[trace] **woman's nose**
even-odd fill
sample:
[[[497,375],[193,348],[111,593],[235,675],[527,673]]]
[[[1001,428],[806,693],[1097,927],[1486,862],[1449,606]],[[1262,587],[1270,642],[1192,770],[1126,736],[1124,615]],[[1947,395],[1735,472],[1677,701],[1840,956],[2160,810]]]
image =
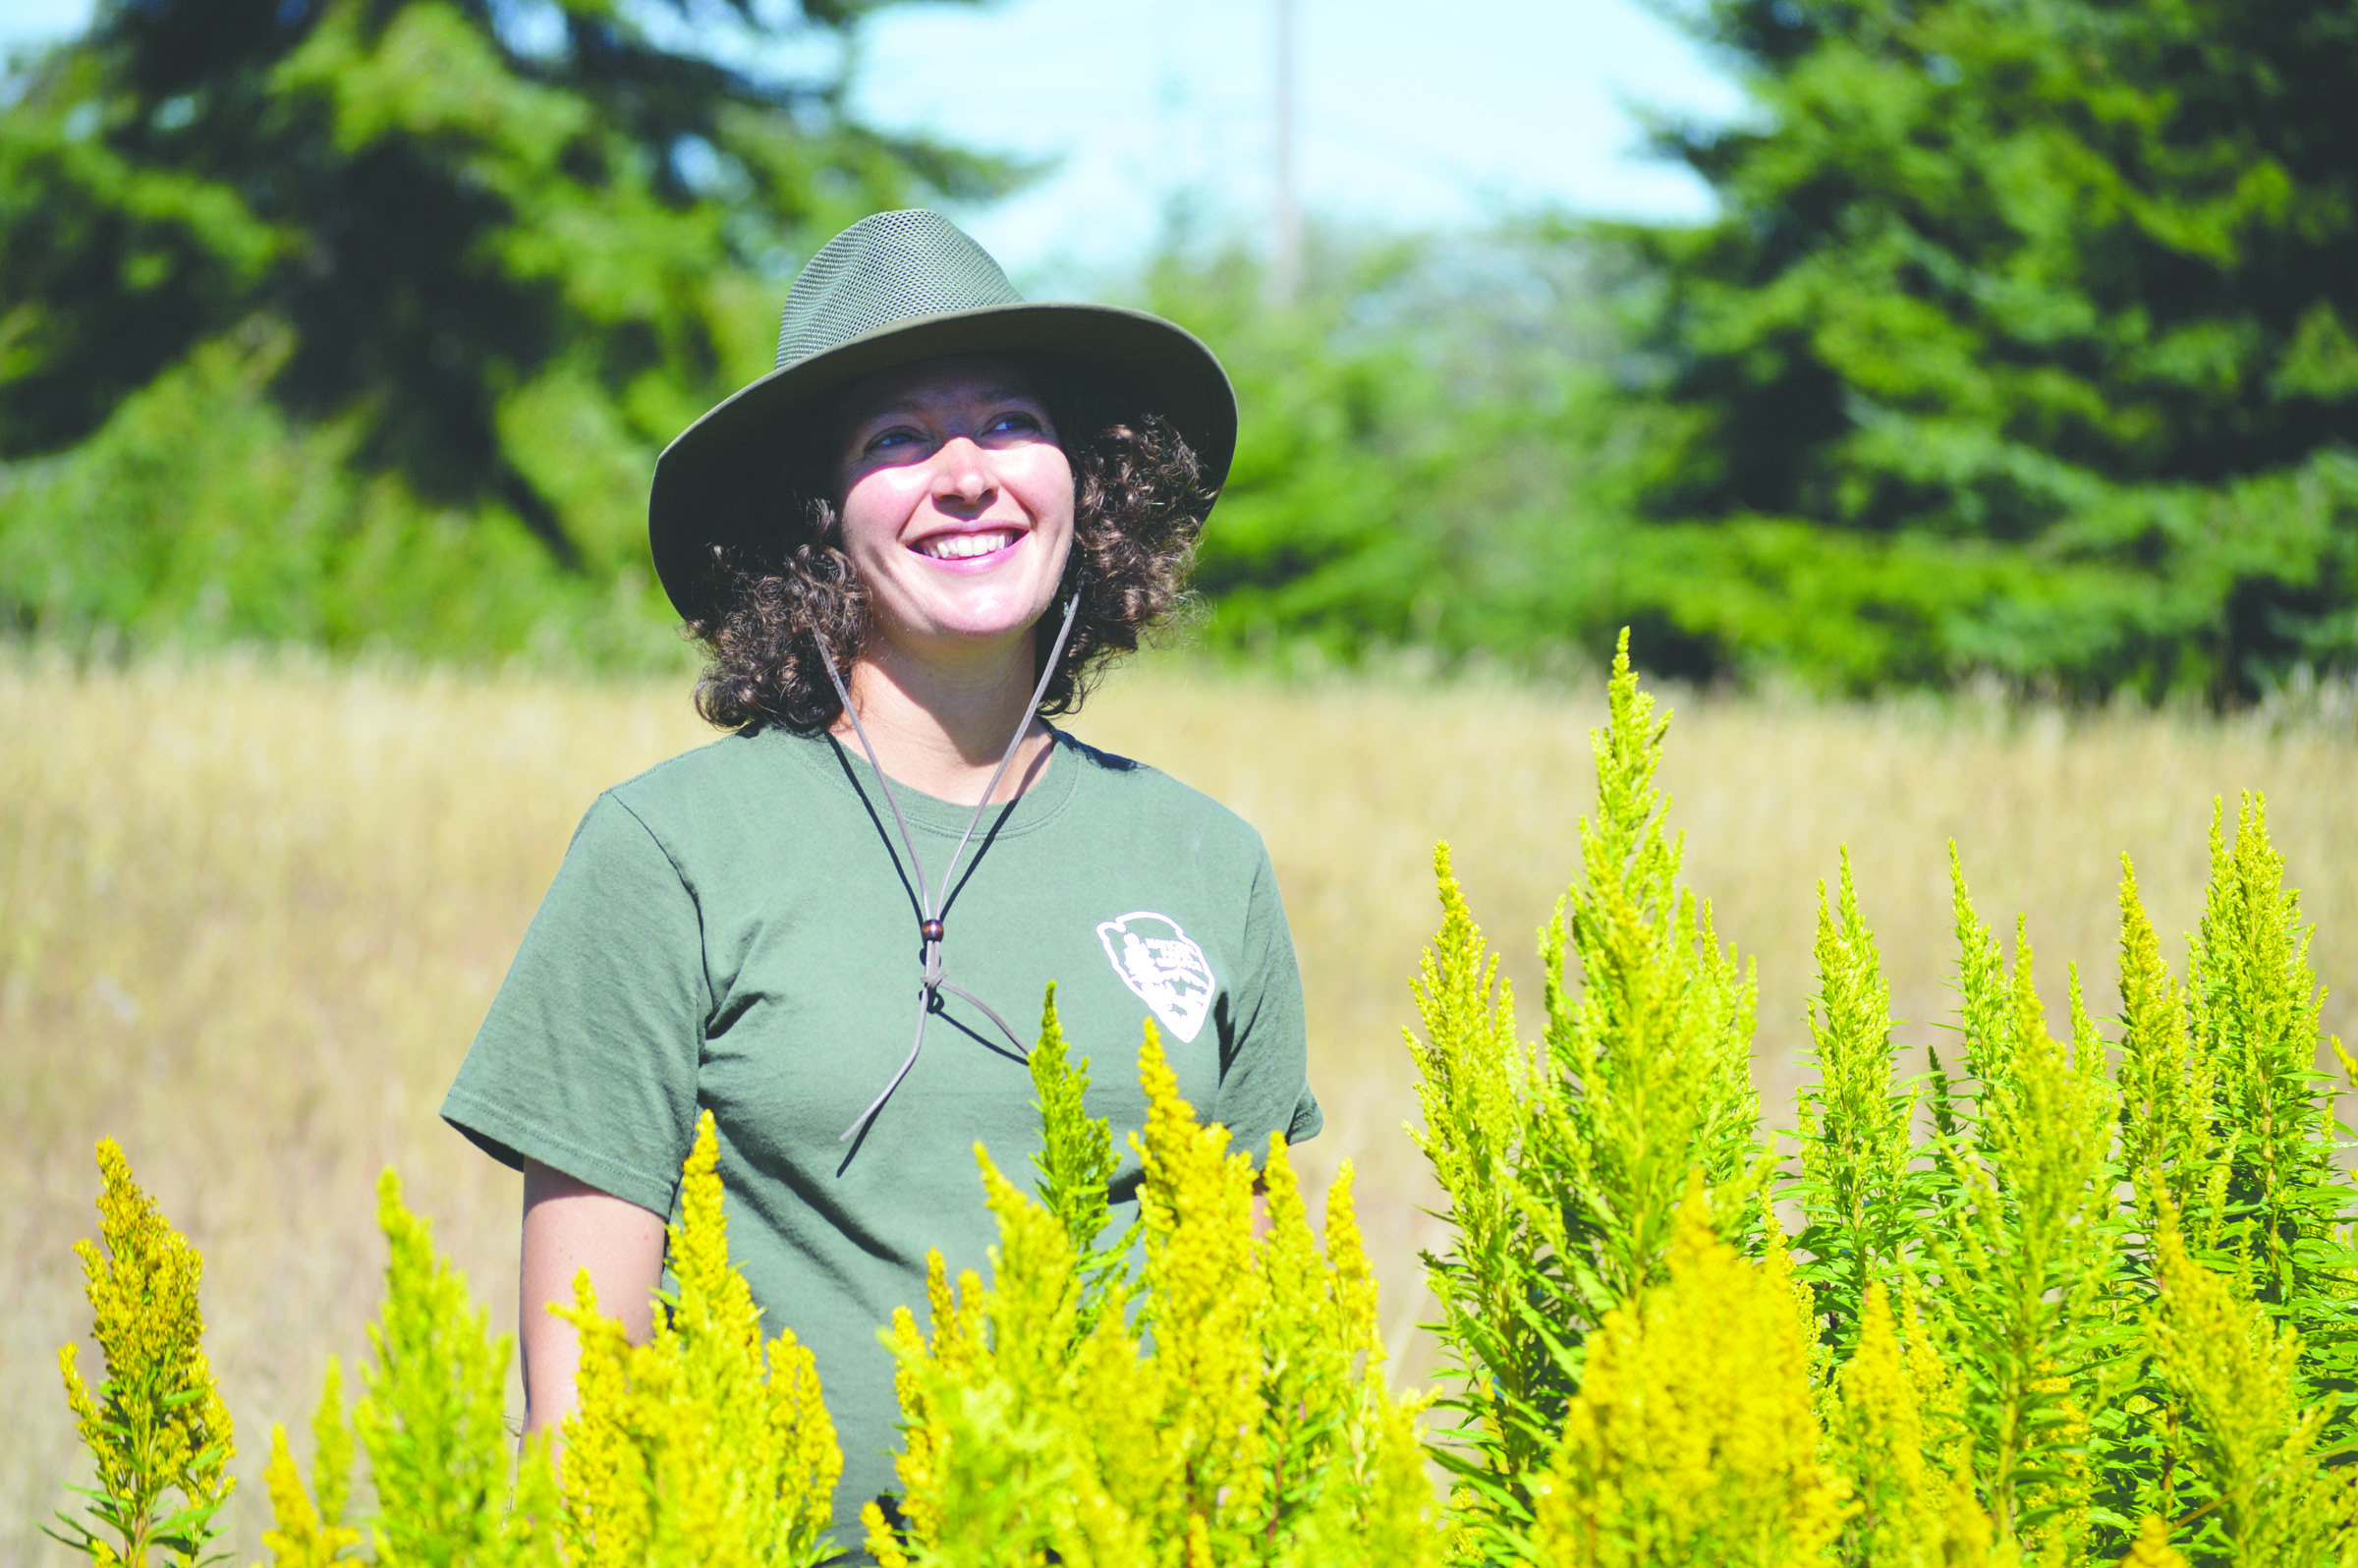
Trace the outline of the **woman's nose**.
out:
[[[978,502],[990,495],[993,484],[987,470],[986,453],[969,437],[960,435],[951,437],[935,454],[933,491],[936,499]]]

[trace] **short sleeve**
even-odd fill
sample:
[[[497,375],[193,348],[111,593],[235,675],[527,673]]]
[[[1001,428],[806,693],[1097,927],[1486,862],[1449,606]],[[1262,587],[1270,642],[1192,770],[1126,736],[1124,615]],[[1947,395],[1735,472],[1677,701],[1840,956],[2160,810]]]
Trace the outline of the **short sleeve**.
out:
[[[668,854],[632,811],[607,794],[586,815],[442,1106],[443,1117],[490,1154],[513,1167],[535,1161],[659,1214],[667,1213],[693,1135],[702,1033],[709,1007],[698,905]]]
[[[1233,1026],[1230,1048],[1222,1062],[1217,1120],[1231,1131],[1234,1148],[1251,1150],[1257,1162],[1265,1152],[1270,1132],[1283,1132],[1289,1145],[1304,1142],[1322,1128],[1322,1116],[1308,1082],[1306,1033],[1298,967],[1274,874],[1264,853],[1260,860],[1249,895],[1242,947],[1243,967],[1229,992]]]

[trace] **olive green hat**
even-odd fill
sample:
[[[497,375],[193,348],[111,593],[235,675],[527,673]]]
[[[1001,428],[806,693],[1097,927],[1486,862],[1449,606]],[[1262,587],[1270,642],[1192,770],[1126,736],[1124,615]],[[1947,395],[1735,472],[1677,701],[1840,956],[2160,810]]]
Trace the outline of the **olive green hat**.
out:
[[[784,304],[775,368],[714,407],[671,443],[657,461],[649,504],[649,539],[657,574],[682,617],[695,620],[710,603],[721,545],[773,532],[786,524],[777,507],[796,416],[863,375],[941,356],[1005,353],[1037,355],[1080,365],[1175,425],[1196,453],[1211,489],[1223,482],[1233,455],[1237,422],[1233,389],[1211,351],[1185,329],[1150,313],[1095,304],[1023,301],[997,264],[976,242],[938,214],[920,209],[881,212],[863,219],[836,236],[800,271]]]

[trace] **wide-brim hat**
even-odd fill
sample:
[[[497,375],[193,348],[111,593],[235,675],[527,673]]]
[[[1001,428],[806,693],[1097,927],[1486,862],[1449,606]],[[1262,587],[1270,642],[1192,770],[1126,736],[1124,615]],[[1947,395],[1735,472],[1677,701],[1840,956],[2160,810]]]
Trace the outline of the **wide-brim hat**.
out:
[[[1212,352],[1184,328],[1148,312],[1080,302],[1025,302],[982,246],[936,213],[916,208],[871,214],[836,236],[800,271],[785,301],[775,368],[711,409],[672,442],[657,460],[649,503],[649,541],[658,577],[683,619],[708,614],[720,547],[801,525],[780,510],[786,462],[803,430],[796,419],[861,376],[930,358],[978,354],[1022,354],[1078,365],[1141,409],[1166,418],[1193,448],[1212,490],[1224,481],[1234,451],[1238,419],[1232,386]]]

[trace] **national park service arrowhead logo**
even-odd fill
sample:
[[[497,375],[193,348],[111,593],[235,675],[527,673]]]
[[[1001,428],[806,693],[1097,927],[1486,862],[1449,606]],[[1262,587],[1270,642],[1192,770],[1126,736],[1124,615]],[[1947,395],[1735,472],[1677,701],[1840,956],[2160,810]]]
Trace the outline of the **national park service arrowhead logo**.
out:
[[[1132,912],[1095,927],[1113,968],[1130,989],[1146,1002],[1161,1025],[1185,1043],[1194,1041],[1210,1009],[1215,983],[1203,950],[1170,918],[1151,912]]]

